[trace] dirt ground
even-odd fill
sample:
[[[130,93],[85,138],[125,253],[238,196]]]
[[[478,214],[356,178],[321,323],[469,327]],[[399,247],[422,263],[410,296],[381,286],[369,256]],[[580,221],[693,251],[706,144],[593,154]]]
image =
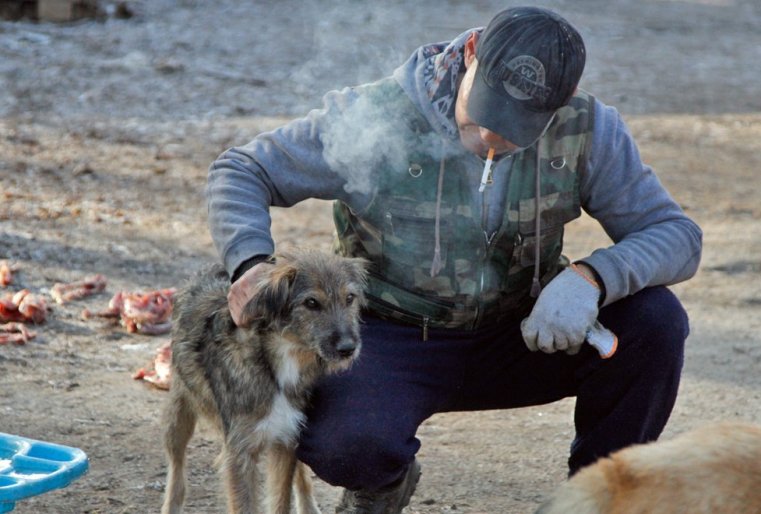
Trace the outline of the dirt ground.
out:
[[[135,16],[61,25],[0,21],[0,256],[21,266],[9,291],[24,288],[45,295],[52,285],[100,272],[109,279],[105,293],[65,305],[53,305],[36,339],[23,346],[0,346],[0,431],[80,447],[90,456],[90,472],[69,487],[17,503],[18,513],[157,513],[165,481],[158,414],[166,394],[130,378],[133,371],[147,364],[167,336],[138,336],[100,320],[81,320],[82,308],[103,309],[113,293],[177,286],[197,267],[216,258],[206,227],[203,193],[207,166],[221,151],[317,106],[324,91],[385,76],[421,42],[445,40],[470,27],[484,24],[505,2],[399,2],[289,0],[278,2],[149,0],[128,3]],[[645,157],[677,200],[704,229],[704,260],[695,279],[674,287],[689,312],[692,326],[680,396],[663,439],[716,419],[740,419],[761,422],[761,204],[761,71],[761,5],[755,0],[708,0],[576,1],[544,1],[577,24],[587,43],[589,58],[583,86],[623,112]],[[572,430],[572,400],[512,411],[436,415],[421,427],[423,477],[407,513],[530,513],[563,479]],[[220,446],[211,431],[202,427],[191,442],[188,513],[212,513],[225,511],[213,462]],[[332,230],[326,203],[308,202],[287,211],[275,210],[273,228],[278,244],[295,243],[329,248]],[[609,242],[593,221],[583,217],[568,229],[567,252],[574,259]],[[319,482],[318,502],[330,513],[340,491]]]

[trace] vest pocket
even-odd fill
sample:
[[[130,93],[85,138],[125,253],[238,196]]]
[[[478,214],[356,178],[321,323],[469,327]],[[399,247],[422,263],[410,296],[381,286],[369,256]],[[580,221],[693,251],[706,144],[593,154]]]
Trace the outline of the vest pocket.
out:
[[[547,194],[540,199],[541,228],[539,236],[540,258],[543,268],[547,265],[549,261],[556,261],[562,249],[562,241],[565,224],[576,218],[580,215],[580,210],[575,201],[572,192],[566,191]],[[515,237],[515,243],[514,262],[521,267],[534,267],[537,245],[537,237],[535,225],[536,218],[535,199],[529,198],[520,201],[519,208],[519,219],[518,232]]]
[[[383,238],[383,253],[394,260],[409,264],[424,264],[419,259],[427,259],[429,265],[434,253],[435,245],[435,218],[430,218],[410,215],[398,212],[394,213],[387,210],[384,221],[386,227]],[[446,261],[446,244],[450,230],[449,225],[446,221],[440,219],[440,237],[442,262]]]
[[[435,250],[436,241],[435,232],[436,221],[435,216],[422,215],[411,209],[398,209],[389,209],[384,214],[384,226],[382,243],[383,265],[384,269],[397,280],[401,278],[404,283],[414,282],[419,268],[428,277]],[[440,219],[439,231],[440,251],[442,266],[447,266],[448,255],[447,244],[450,239],[451,225],[444,219]]]
[[[563,226],[559,225],[552,227],[543,227],[539,239],[540,260],[543,265],[556,253],[559,253],[562,245]],[[522,268],[533,267],[535,263],[537,244],[536,232],[524,235],[519,233],[516,238],[516,260]]]

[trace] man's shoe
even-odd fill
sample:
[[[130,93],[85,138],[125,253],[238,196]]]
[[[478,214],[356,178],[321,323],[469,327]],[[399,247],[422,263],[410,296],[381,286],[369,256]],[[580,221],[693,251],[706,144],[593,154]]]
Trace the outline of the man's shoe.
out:
[[[405,474],[398,482],[377,491],[367,491],[361,490],[355,491],[345,490],[336,509],[336,514],[399,514],[409,503],[421,475],[421,467],[417,461],[413,460]]]

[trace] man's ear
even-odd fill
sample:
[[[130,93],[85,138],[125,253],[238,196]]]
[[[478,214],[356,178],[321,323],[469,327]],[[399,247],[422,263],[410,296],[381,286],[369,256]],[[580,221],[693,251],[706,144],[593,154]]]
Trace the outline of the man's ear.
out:
[[[465,44],[464,49],[464,59],[465,67],[468,68],[471,64],[475,58],[476,54],[476,48],[479,37],[479,34],[476,32],[472,32],[468,37]]]

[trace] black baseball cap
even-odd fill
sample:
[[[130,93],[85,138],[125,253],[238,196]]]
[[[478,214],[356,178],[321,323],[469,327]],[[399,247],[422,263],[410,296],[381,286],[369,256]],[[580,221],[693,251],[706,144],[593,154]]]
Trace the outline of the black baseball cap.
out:
[[[515,7],[499,12],[483,31],[476,45],[477,67],[467,105],[468,115],[475,123],[496,133],[520,147],[530,146],[540,136],[556,110],[569,102],[578,85],[585,64],[586,50],[580,34],[569,22],[556,13],[547,9],[534,7]]]

